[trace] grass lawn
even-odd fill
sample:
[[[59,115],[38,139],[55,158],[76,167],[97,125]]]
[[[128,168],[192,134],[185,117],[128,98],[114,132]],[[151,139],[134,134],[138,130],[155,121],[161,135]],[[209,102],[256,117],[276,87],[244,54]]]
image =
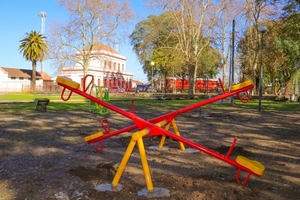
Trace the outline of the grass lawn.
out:
[[[60,95],[35,94],[27,93],[22,93],[20,94],[12,94],[0,95],[0,106],[0,111],[11,110],[31,110],[36,109],[32,99],[39,98],[49,98],[50,102],[48,106],[48,110],[56,111],[61,110],[89,110],[89,102],[85,98],[75,94],[74,93],[68,102],[62,101]],[[142,107],[145,109],[150,108],[154,106],[161,107],[159,106],[168,107],[174,107],[174,110],[196,103],[200,101],[204,101],[206,99],[198,100],[154,100],[146,98],[127,97],[121,96],[111,96],[111,100],[110,103],[123,109],[130,110],[132,101],[130,100],[134,100],[134,106]],[[268,101],[262,100],[262,111],[300,111],[300,107],[299,102],[288,102]],[[252,100],[246,104],[243,103],[236,99],[233,106],[226,104],[211,104],[205,105],[205,108],[221,108],[231,109],[232,107],[236,107],[246,109],[258,109],[258,100]],[[6,102],[10,101],[12,103],[1,103],[2,102]]]
[[[271,111],[300,111],[300,106],[299,102],[289,102],[271,101],[267,101],[263,100],[261,103],[261,108],[262,110]],[[235,100],[235,105],[241,108],[250,108],[259,110],[258,109],[258,100],[252,100],[246,104],[244,104],[238,100]]]
[[[14,93],[10,94],[0,95],[0,102],[3,101],[33,101],[33,99],[38,98],[48,98],[51,100],[61,100],[61,98],[60,94],[55,94],[51,95],[47,94],[41,94],[23,93]],[[84,100],[85,98],[81,96],[75,94],[73,95],[72,96],[72,100]]]

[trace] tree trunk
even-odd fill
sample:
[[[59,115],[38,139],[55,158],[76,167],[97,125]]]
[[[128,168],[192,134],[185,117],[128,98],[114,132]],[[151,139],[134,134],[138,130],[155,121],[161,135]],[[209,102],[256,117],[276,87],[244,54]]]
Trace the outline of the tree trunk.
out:
[[[32,68],[31,83],[31,92],[35,92],[36,82],[36,66],[37,62],[36,61],[32,61]]]
[[[189,84],[188,97],[190,98],[194,98],[195,90],[195,86],[194,88],[196,75],[195,70],[195,66],[191,66],[191,64],[188,68],[189,74]]]
[[[285,95],[290,95],[294,92],[291,91],[291,77],[288,77],[286,80],[286,86]]]
[[[224,86],[226,86],[226,70],[227,66],[225,61],[222,65],[222,81]]]

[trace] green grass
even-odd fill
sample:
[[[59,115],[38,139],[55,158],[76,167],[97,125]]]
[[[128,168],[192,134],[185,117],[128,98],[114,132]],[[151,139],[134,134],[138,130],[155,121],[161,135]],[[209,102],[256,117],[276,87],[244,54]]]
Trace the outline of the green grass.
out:
[[[291,102],[269,101],[262,101],[261,104],[261,110],[272,111],[300,111],[300,107],[299,102]],[[258,100],[252,100],[246,104],[244,104],[238,100],[235,101],[235,106],[238,107],[248,109],[257,109],[258,111]]]
[[[0,95],[0,102],[3,101],[33,101],[33,99],[38,98],[48,98],[51,100],[61,100],[60,94],[52,95],[45,94],[41,94],[23,93],[19,93],[15,94],[10,94]],[[81,96],[74,94],[73,93],[72,98],[71,96],[72,100],[84,100],[85,98]]]
[[[14,94],[0,95],[0,102],[7,101],[12,101],[9,103],[0,103],[0,111],[15,111],[19,110],[26,111],[30,111],[35,110],[35,105],[33,101],[34,98],[49,98],[50,102],[47,108],[52,111],[61,111],[68,110],[72,111],[81,110],[88,110],[89,106],[88,101],[84,98],[78,95],[72,95],[69,102],[62,101],[60,95],[33,94],[21,93],[23,94]],[[123,109],[130,110],[131,108],[131,100],[134,99],[134,103],[136,108],[145,109],[153,107],[172,107],[176,110],[203,100],[153,100],[146,98],[136,98],[117,96],[112,96],[110,103]],[[261,107],[263,111],[300,111],[299,102],[286,102],[264,101],[263,99],[262,103],[262,107]],[[252,100],[246,104],[244,104],[238,100],[236,100],[233,106],[226,104],[211,104],[205,105],[205,108],[211,108],[209,109],[219,108],[230,109],[234,108],[249,109],[258,110],[258,100]],[[19,102],[21,101],[28,101],[26,102]]]

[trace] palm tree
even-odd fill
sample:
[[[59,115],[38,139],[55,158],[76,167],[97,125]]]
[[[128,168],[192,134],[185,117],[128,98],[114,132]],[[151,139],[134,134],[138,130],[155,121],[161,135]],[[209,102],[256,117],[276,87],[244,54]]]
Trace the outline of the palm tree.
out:
[[[21,44],[20,43],[19,49],[20,53],[22,53],[26,60],[32,62],[32,67],[31,86],[31,92],[35,92],[36,73],[36,69],[37,61],[43,61],[49,51],[46,41],[46,37],[39,33],[35,31],[31,31],[30,33],[26,33],[26,37],[24,39],[20,40]]]

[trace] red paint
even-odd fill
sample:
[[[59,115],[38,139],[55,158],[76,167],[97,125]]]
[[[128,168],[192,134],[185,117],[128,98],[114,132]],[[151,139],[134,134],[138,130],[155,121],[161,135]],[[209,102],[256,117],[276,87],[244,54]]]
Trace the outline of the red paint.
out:
[[[135,115],[131,112],[128,112],[108,103],[86,93],[88,87],[83,86],[83,91],[69,87],[68,85],[60,84],[63,88],[61,96],[64,101],[68,101],[73,91],[74,92],[82,96],[124,116],[130,119],[134,122],[134,125],[112,132],[108,131],[106,126],[104,126],[107,134],[89,141],[88,143],[95,143],[102,140],[122,133],[128,131],[138,128],[141,130],[147,128],[151,130],[148,136],[165,135],[176,140],[181,142],[189,146],[221,160],[230,164],[238,168],[239,169],[236,176],[239,183],[238,177],[241,169],[249,173],[246,179],[242,184],[247,182],[251,174],[258,176],[261,175],[256,174],[250,170],[239,164],[234,160],[229,157],[232,151],[237,139],[235,138],[227,155],[226,156],[207,148],[175,134],[157,126],[154,124],[166,119],[168,123],[172,120],[178,115],[200,107],[229,97],[234,95],[238,95],[243,92],[246,92],[254,87],[250,85],[231,92],[226,92],[221,81],[220,80],[221,87],[222,85],[223,94],[214,97],[174,111],[157,117],[149,120],[148,121],[139,117]],[[68,97],[64,98],[65,89],[69,89],[71,91]],[[100,142],[101,149],[102,151],[102,146]],[[107,120],[108,128],[109,124]],[[133,100],[132,105],[133,107]]]

